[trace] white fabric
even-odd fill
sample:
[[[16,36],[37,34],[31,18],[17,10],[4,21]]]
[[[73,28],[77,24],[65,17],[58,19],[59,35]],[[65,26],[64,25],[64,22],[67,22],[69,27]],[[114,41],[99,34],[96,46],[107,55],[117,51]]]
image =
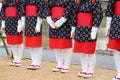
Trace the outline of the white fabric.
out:
[[[17,54],[18,50],[16,45],[11,45],[11,49],[13,54],[14,62],[17,62],[17,57],[18,59]]]
[[[82,70],[81,72],[87,72],[88,68],[88,55],[86,54],[81,53],[80,55],[80,59]]]
[[[22,30],[21,20],[18,20],[17,32],[21,32]]]
[[[72,33],[73,35],[75,32],[75,27],[71,27],[71,37],[73,37]]]
[[[11,45],[11,49],[13,54],[14,60],[14,62],[21,62],[22,55],[23,51],[23,44],[19,44],[21,45]]]
[[[98,28],[93,26],[91,32],[91,39],[96,39],[97,31]]]
[[[1,12],[2,4],[2,3],[0,3],[0,10]]]
[[[63,68],[69,68],[71,63],[71,59],[72,53],[71,54],[72,50],[73,49],[63,49],[64,60],[64,64]]]
[[[52,16],[49,16],[45,19],[47,19],[47,21],[51,28],[55,29],[54,23],[51,17]]]
[[[119,78],[120,78],[120,51],[114,51],[114,59],[116,67],[117,73],[116,77]]]
[[[58,64],[57,67],[63,68],[63,54],[61,49],[54,49],[55,54],[57,63]]]
[[[22,56],[24,52],[23,53],[24,48],[23,44],[19,44],[21,45],[18,45],[18,60],[17,58],[18,62],[21,62]]]
[[[22,27],[25,26],[25,17],[23,17],[25,16],[21,17],[21,25]]]
[[[41,64],[42,56],[43,52],[42,54],[42,47],[38,48],[29,48],[30,54],[31,54],[32,64],[30,65],[40,65]]]
[[[88,72],[86,73],[93,73],[94,75],[94,70],[96,63],[96,55],[94,54],[89,54],[88,57]]]
[[[65,17],[61,17],[60,19],[55,22],[55,26],[57,27],[61,27],[67,20]]]
[[[1,25],[1,29],[4,28],[5,28],[5,22],[6,21],[2,20]]]
[[[40,28],[41,30],[42,19],[38,17],[37,16],[37,21],[35,29],[36,29],[36,32],[40,32],[41,31]]]
[[[110,29],[112,17],[106,17],[106,30],[105,28],[106,32],[105,30],[105,35],[108,35],[108,30]]]

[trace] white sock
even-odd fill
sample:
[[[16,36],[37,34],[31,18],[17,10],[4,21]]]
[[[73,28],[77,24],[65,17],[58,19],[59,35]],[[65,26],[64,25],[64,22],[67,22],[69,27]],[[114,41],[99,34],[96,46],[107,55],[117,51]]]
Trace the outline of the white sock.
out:
[[[63,49],[64,61],[64,67],[62,68],[69,68],[71,63],[72,50],[70,49]]]
[[[63,66],[63,54],[61,49],[54,49],[55,54],[57,63],[58,65],[56,66],[62,68]]]
[[[119,77],[120,79],[120,51],[113,51],[114,53],[114,59],[117,71],[117,77]]]
[[[85,54],[81,53],[80,55],[80,59],[82,70],[82,72],[87,72],[88,68],[88,54]]]
[[[88,57],[89,64],[88,62],[89,65],[87,66],[89,66],[88,71],[88,73],[94,73],[94,69],[96,64],[96,55],[94,54],[89,54]]]
[[[30,65],[40,65],[42,57],[42,47],[38,48],[30,48],[31,60],[32,58],[32,64]]]
[[[14,61],[12,62],[17,62],[18,56],[18,46],[16,45],[12,45],[10,46],[13,54]]]
[[[23,51],[24,47],[23,44],[19,44],[21,45],[18,45],[18,57],[17,62],[21,62]]]

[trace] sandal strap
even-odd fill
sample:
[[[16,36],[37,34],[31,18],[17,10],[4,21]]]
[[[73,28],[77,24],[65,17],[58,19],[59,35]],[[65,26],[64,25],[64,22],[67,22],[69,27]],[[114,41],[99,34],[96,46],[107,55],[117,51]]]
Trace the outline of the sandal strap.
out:
[[[91,73],[87,73],[87,75],[92,75],[93,76],[95,74]]]
[[[63,69],[60,67],[55,67],[55,69]]]
[[[63,70],[69,70],[69,68],[63,68]]]
[[[28,66],[36,67],[40,67],[40,65],[30,65]]]
[[[117,78],[115,75],[115,79],[116,79],[120,80],[120,78]]]
[[[85,72],[80,72],[80,74],[88,74]]]
[[[21,62],[11,62],[14,64],[21,64]]]

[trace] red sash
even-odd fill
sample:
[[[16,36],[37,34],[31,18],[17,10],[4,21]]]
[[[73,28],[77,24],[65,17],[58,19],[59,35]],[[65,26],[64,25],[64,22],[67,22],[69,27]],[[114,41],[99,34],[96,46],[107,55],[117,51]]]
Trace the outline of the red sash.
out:
[[[61,18],[64,12],[65,8],[63,7],[52,7],[51,12],[52,19],[53,18]]]
[[[37,16],[37,6],[33,5],[27,5],[25,11],[26,9],[26,16]]]
[[[77,25],[80,26],[85,26],[92,27],[93,22],[93,18],[92,13],[85,13],[79,12],[77,15]]]
[[[18,13],[17,15],[17,9],[14,5],[13,7],[6,7],[5,10],[5,16],[8,17],[17,17]]]
[[[114,14],[119,15],[120,15],[120,1],[116,1],[114,9]]]

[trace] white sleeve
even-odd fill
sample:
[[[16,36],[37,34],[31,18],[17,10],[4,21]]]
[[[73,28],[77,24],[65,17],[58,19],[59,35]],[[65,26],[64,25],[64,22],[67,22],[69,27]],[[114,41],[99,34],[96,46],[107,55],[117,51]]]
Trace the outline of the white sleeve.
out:
[[[1,12],[2,4],[2,3],[0,3],[0,10]]]
[[[36,32],[40,32],[41,31],[40,28],[41,30],[42,19],[38,17],[37,16],[37,21],[35,29],[38,31]]]
[[[92,39],[96,39],[97,32],[98,28],[93,26],[91,32],[91,37]]]
[[[75,32],[75,27],[71,27],[71,32],[75,33],[73,32]]]
[[[53,25],[54,21],[53,23],[51,16],[49,16],[46,18],[48,23],[50,26],[50,27],[55,29],[55,26]]]
[[[3,19],[1,23],[1,28],[5,28],[5,21]]]
[[[64,17],[61,17],[58,21],[56,21],[55,25],[56,27],[60,27],[68,20]]]
[[[18,20],[17,32],[21,32],[22,30],[21,20]]]
[[[109,29],[110,29],[112,17],[106,17],[106,30],[105,28],[106,32],[106,36]]]
[[[25,16],[21,17],[21,26],[25,26],[25,17],[23,17]]]
[[[72,34],[75,33],[75,27],[71,27],[71,36],[72,38]]]

